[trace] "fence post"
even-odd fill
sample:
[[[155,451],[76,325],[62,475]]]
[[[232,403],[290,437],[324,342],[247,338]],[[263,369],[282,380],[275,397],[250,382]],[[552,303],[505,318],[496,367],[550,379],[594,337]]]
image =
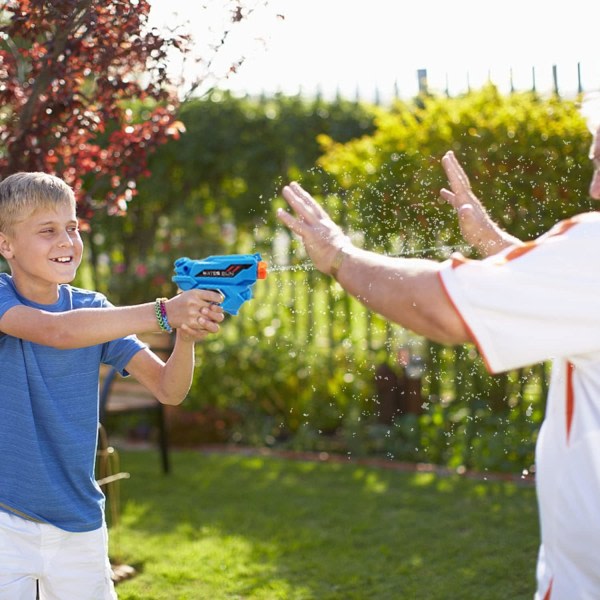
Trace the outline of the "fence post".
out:
[[[419,94],[428,94],[427,69],[418,69],[417,74],[418,80]]]

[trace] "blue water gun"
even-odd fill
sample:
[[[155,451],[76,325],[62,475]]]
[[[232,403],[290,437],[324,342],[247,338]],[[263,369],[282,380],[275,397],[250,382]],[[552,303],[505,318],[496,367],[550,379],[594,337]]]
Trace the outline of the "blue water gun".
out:
[[[185,257],[180,258],[175,261],[175,275],[172,279],[182,291],[193,289],[208,289],[220,291],[225,298],[221,305],[224,311],[232,315],[237,315],[240,307],[246,301],[252,298],[252,287],[258,279],[265,279],[267,275],[267,264],[261,258],[261,254],[250,254],[215,255],[199,260],[195,260]]]

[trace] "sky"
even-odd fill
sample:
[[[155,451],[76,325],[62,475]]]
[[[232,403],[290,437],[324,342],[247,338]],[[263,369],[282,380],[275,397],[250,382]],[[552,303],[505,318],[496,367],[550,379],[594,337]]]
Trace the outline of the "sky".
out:
[[[417,70],[426,68],[429,88],[435,91],[455,93],[483,85],[489,78],[504,91],[510,89],[511,75],[515,89],[531,89],[535,69],[536,89],[549,92],[553,85],[552,68],[556,66],[560,91],[566,96],[576,92],[579,63],[584,90],[600,89],[600,2],[596,0],[411,0],[268,0],[247,0],[255,9],[245,23],[229,35],[224,50],[212,63],[212,70],[223,74],[238,57],[245,56],[244,62],[234,75],[218,81],[218,86],[242,94],[297,93],[312,94],[319,90],[326,97],[339,93],[348,98],[374,99],[377,92],[383,101],[397,93],[403,97],[412,97],[418,90]],[[210,41],[209,24],[219,33],[227,0],[151,0],[151,22],[162,25],[186,22],[196,41],[195,53],[207,56],[206,44]]]

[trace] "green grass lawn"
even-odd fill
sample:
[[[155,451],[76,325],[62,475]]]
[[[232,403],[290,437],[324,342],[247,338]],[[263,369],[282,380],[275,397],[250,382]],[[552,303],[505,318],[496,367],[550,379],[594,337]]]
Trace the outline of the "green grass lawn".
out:
[[[121,469],[131,472],[131,479],[121,482],[122,519],[118,528],[111,531],[112,554],[136,568],[139,574],[117,586],[120,600],[267,600],[468,599],[532,599],[534,588],[534,573],[538,539],[537,509],[533,487],[506,482],[477,481],[428,473],[410,473],[353,464],[290,461],[272,457],[174,452],[172,475],[162,476],[155,452],[121,452]]]

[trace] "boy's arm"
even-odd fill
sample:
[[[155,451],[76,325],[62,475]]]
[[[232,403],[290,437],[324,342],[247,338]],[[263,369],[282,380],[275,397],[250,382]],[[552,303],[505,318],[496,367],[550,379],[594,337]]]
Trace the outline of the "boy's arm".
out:
[[[175,405],[182,403],[189,391],[193,378],[195,359],[194,345],[196,341],[203,339],[211,331],[205,330],[192,334],[186,333],[182,330],[178,330],[173,351],[166,363],[150,350],[146,348],[135,354],[127,365],[126,370],[151,392],[161,403]],[[223,315],[221,307],[211,307],[205,310],[206,316],[210,322],[218,321]]]
[[[154,302],[126,307],[86,308],[56,313],[49,312],[21,305],[14,306],[6,311],[0,319],[0,331],[8,335],[32,342],[61,349],[72,349],[104,343],[127,335],[152,332],[160,330],[155,313]],[[223,315],[211,319],[206,316],[205,312],[212,303],[218,303],[222,301],[221,293],[209,290],[190,290],[173,297],[165,302],[169,324],[175,329],[181,328],[186,335],[195,336],[207,329],[211,332],[219,331],[217,323],[223,320]]]

